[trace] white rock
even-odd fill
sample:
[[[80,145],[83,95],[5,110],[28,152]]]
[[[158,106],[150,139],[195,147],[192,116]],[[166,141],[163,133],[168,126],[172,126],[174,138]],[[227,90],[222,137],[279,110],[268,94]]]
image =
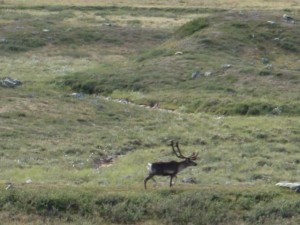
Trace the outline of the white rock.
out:
[[[30,178],[26,180],[25,183],[28,184],[32,183],[32,179]]]
[[[224,69],[227,69],[231,68],[231,64],[222,64],[222,66],[220,66]]]
[[[183,55],[183,52],[179,51],[174,54],[176,55]]]
[[[214,73],[211,71],[206,71],[204,74],[204,76],[210,76]]]

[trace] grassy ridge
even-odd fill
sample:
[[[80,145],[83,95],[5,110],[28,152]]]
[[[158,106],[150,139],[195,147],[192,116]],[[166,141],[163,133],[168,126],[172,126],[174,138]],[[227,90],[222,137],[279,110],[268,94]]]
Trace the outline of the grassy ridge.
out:
[[[129,105],[125,105],[87,96],[82,99],[74,99],[68,96],[54,96],[51,100],[48,94],[44,97],[22,98],[18,101],[11,98],[5,103],[7,112],[1,112],[1,139],[6,141],[1,142],[1,164],[2,172],[0,178],[3,182],[10,181],[17,184],[23,183],[30,178],[36,184],[65,184],[79,186],[100,186],[104,188],[112,188],[116,187],[130,189],[131,185],[136,185],[142,187],[142,181],[146,173],[146,164],[150,161],[175,159],[166,143],[172,139],[179,140],[185,154],[195,151],[200,152],[199,166],[190,170],[185,171],[178,179],[179,184],[183,178],[193,177],[199,186],[209,183],[216,183],[220,185],[227,183],[236,184],[243,183],[260,185],[265,183],[273,184],[281,180],[297,181],[299,177],[297,170],[300,160],[298,145],[299,140],[298,135],[299,119],[295,118],[273,117],[211,117],[207,115],[193,115],[161,112],[157,110],[151,110]],[[102,167],[100,161],[109,156],[116,157],[113,166],[107,167]],[[162,186],[167,185],[168,179],[161,177]]]
[[[227,0],[223,0],[216,2],[208,2],[204,0],[192,0],[187,2],[175,0],[169,1],[166,0],[153,3],[146,0],[134,0],[129,2],[125,1],[120,1],[114,2],[113,6],[124,6],[149,7],[158,6],[161,8],[170,7],[170,5],[180,8],[193,7],[193,8],[198,7],[208,8],[233,9],[237,8],[240,9],[288,9],[299,9],[299,3],[292,0],[288,0],[283,2],[276,0],[272,0],[267,2],[263,2],[259,0],[251,1],[244,0],[236,2],[232,2]],[[64,0],[59,2],[52,0],[48,0],[46,5],[51,5],[62,6],[66,5],[85,6],[87,5],[92,6],[96,5],[105,6],[111,6],[112,2],[109,0],[104,0],[100,2],[96,0],[85,1],[83,0],[73,0],[72,2]],[[19,6],[38,5],[45,5],[45,3],[43,0],[32,0],[28,1],[12,0],[6,0],[1,4],[15,5]]]
[[[108,193],[94,193],[90,190],[83,190],[73,189],[71,191],[63,189],[39,190],[38,196],[33,189],[27,189],[20,191],[7,191],[1,195],[0,204],[1,210],[15,210],[36,215],[40,218],[47,218],[54,221],[61,217],[66,218],[68,222],[75,223],[79,223],[91,218],[92,224],[102,221],[106,223],[123,224],[134,224],[146,221],[152,221],[155,217],[161,223],[184,224],[188,223],[197,224],[230,224],[234,221],[235,224],[242,223],[246,224],[280,222],[286,220],[293,224],[298,222],[299,207],[299,201],[290,199],[274,190],[264,189],[253,190],[248,188],[235,190],[235,187],[229,187],[225,190],[214,189],[213,193],[209,187],[208,189],[190,190],[176,189],[172,190],[167,189],[154,192],[142,193],[144,192],[132,193],[123,192],[119,193],[114,192]],[[81,215],[80,222],[76,215]],[[194,214],[195,211],[199,213]]]
[[[96,67],[91,70],[78,72],[66,77],[62,83],[79,91],[90,93],[99,93],[129,100],[139,104],[152,105],[156,102],[164,108],[177,109],[183,109],[188,112],[211,112],[216,114],[235,115],[259,115],[274,114],[299,115],[300,110],[297,101],[297,89],[299,81],[299,75],[297,71],[297,55],[299,51],[299,30],[296,25],[286,23],[275,13],[263,12],[259,15],[252,15],[252,11],[241,14],[235,13],[223,13],[213,17],[195,19],[177,29],[172,37],[160,46],[137,55],[134,60],[129,60],[126,67],[115,68],[106,64]],[[196,71],[202,72],[202,77],[193,79],[191,74]],[[135,92],[140,92],[145,96],[141,99],[133,98]],[[267,22],[269,18],[274,18],[276,22],[272,26]],[[182,56],[173,55],[177,51],[185,52]],[[289,70],[286,67],[286,63],[290,64]],[[229,64],[229,69],[223,66]],[[205,72],[210,75],[205,77]]]

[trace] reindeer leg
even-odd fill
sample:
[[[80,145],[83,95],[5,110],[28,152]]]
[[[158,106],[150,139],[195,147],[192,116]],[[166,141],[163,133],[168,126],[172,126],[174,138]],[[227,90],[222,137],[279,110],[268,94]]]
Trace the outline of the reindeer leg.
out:
[[[150,178],[151,180],[151,175],[149,175],[149,176],[145,178],[144,183],[145,190],[147,190],[147,183]]]
[[[172,181],[174,176],[172,175],[170,175],[170,188],[172,185]]]
[[[172,183],[174,176],[175,178],[175,182],[173,183],[175,184],[177,180],[177,176],[175,175],[170,175],[170,187],[174,184]]]
[[[149,174],[144,180],[144,188],[147,189],[146,185],[149,179],[152,179],[156,184],[156,180],[152,177],[155,176],[153,174]]]
[[[175,178],[174,185],[177,181],[177,176],[176,175],[172,176]]]
[[[150,178],[154,181],[155,184],[153,185],[156,187],[157,186],[157,182],[154,178],[154,176]]]

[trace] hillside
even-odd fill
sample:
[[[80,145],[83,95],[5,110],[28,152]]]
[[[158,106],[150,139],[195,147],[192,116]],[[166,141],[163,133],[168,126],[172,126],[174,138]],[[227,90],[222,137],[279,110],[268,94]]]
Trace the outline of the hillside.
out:
[[[167,1],[120,1],[113,5],[106,1],[63,1],[59,2],[34,0],[26,1],[5,0],[0,2],[0,168],[0,220],[6,224],[238,224],[299,224],[299,201],[296,193],[276,187],[275,183],[283,180],[300,181],[299,120],[300,43],[299,4],[290,0],[283,6],[277,1],[238,1],[233,8],[226,0],[215,3],[203,2],[203,6],[199,6],[196,1],[173,1],[172,7]],[[169,145],[171,140],[179,141],[183,153],[187,155],[195,151],[199,153],[198,166],[184,170],[179,174],[175,185],[170,190],[167,177],[157,177],[158,186],[154,187],[149,180],[147,192],[143,186],[143,180],[147,173],[147,162],[176,160]],[[284,13],[293,17],[295,22],[283,18]],[[13,88],[8,88],[15,79],[20,82]]]
[[[299,25],[285,21],[279,13],[243,11],[243,12],[234,11],[204,16],[195,19],[176,29],[169,39],[149,50],[134,55],[126,65],[116,68],[112,65],[104,70],[105,65],[101,65],[90,70],[77,72],[67,77],[64,82],[78,91],[107,95],[117,98],[123,98],[138,104],[151,105],[157,104],[163,108],[195,113],[196,112],[210,112],[223,115],[249,115],[272,114],[277,113],[276,109],[285,115],[299,115],[298,97],[299,71]]]

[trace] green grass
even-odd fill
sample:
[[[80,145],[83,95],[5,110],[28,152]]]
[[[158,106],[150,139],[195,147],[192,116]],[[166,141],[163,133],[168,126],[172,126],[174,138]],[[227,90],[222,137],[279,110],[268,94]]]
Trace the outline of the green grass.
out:
[[[274,187],[280,180],[299,181],[298,167],[300,162],[299,140],[299,76],[298,69],[299,37],[299,24],[286,24],[281,18],[284,10],[263,11],[259,9],[242,11],[185,7],[155,7],[80,5],[69,7],[62,5],[17,5],[0,2],[0,78],[8,76],[21,80],[24,84],[14,89],[0,88],[0,219],[5,224],[227,224],[299,224],[299,203],[294,192]],[[179,141],[184,154],[199,152],[198,166],[181,171],[173,188],[168,188],[169,177],[157,177],[158,186],[154,187],[149,180],[147,192],[143,187],[143,180],[147,173],[147,162],[175,160],[169,145],[170,140]],[[202,72],[211,71],[211,75],[192,80],[191,74],[198,70]],[[181,182],[185,178],[193,178],[197,183],[189,184]],[[107,157],[113,157],[112,165],[103,163]],[[287,12],[297,18],[297,9],[292,9]],[[272,66],[263,63],[261,58],[267,58]],[[8,181],[15,187],[6,191]],[[82,93],[79,97],[71,96],[73,92]],[[221,68],[225,64],[231,64],[230,68]],[[182,51],[183,55],[174,55],[178,51]],[[276,21],[273,27],[268,20]]]
[[[134,101],[130,96],[130,91],[144,93],[144,100],[135,103],[143,103],[154,102],[159,103],[163,108],[178,109],[183,106],[188,112],[205,112],[228,115],[268,115],[273,114],[275,108],[280,108],[283,115],[298,115],[299,111],[297,104],[297,83],[299,79],[296,69],[298,38],[298,30],[296,25],[291,26],[281,21],[274,25],[269,25],[266,21],[268,17],[255,17],[250,21],[251,12],[247,12],[242,18],[236,13],[228,14],[224,13],[209,17],[196,19],[182,26],[175,31],[174,37],[157,47],[137,54],[134,62],[131,58],[126,66],[117,69],[108,65],[101,65],[96,67],[91,71],[83,71],[66,77],[65,84],[76,90],[91,93],[99,93],[110,95],[118,90],[129,95],[124,98]],[[194,80],[191,77],[192,72],[199,69],[204,72],[212,70],[212,76]],[[261,62],[263,58],[268,58],[273,66],[269,68]],[[227,70],[222,68],[222,64],[229,64],[233,66]],[[284,67],[289,60],[292,68],[288,71]],[[174,53],[179,50],[185,53],[181,56],[174,56]],[[171,96],[176,96],[176,103],[172,102]],[[269,18],[277,15],[270,14]],[[273,41],[278,37],[280,41]],[[234,21],[241,18],[239,22]],[[209,27],[209,23],[214,25]]]
[[[6,192],[1,196],[0,203],[2,210],[17,210],[20,212],[30,213],[40,218],[47,218],[51,221],[57,221],[57,218],[62,217],[67,218],[65,222],[74,223],[76,224],[90,218],[93,225],[98,221],[105,221],[105,223],[124,224],[134,224],[143,221],[149,221],[155,218],[161,223],[166,223],[187,224],[185,223],[202,224],[213,223],[232,224],[232,222],[250,224],[263,222],[268,223],[277,220],[287,220],[295,225],[299,219],[297,215],[299,212],[299,201],[288,199],[282,199],[282,194],[274,190],[259,189],[254,192],[247,187],[237,190],[233,189],[221,190],[215,189],[213,194],[208,187],[197,190],[190,189],[182,190],[178,189],[170,190],[166,189],[155,192],[143,193],[144,192],[133,193],[121,192],[117,193],[107,192],[93,193],[91,189],[87,189],[79,191],[71,187],[72,192],[65,189],[43,190],[37,195],[33,190],[13,191]],[[14,211],[11,211],[11,215],[17,214],[16,219],[18,214]],[[194,215],[195,210],[200,214]],[[80,221],[76,215],[80,215]],[[160,201],[165,198],[168,200]]]
[[[195,19],[185,24],[178,29],[174,34],[180,38],[181,38],[192,35],[193,34],[200,31],[201,30],[209,26],[209,22],[208,22],[207,18],[197,18],[199,19]]]

